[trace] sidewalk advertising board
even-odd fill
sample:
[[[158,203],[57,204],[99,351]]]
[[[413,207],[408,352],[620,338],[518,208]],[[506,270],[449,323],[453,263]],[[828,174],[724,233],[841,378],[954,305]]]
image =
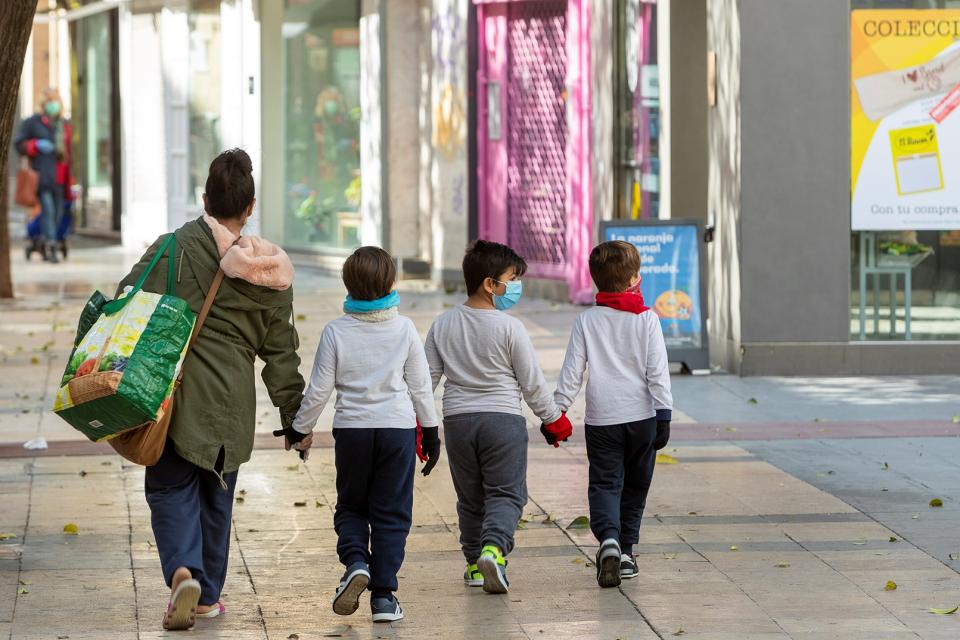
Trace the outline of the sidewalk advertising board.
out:
[[[708,341],[704,308],[706,300],[701,224],[696,220],[614,220],[601,222],[601,237],[603,241],[622,240],[633,244],[639,251],[641,258],[641,289],[645,301],[660,319],[670,361],[684,363],[689,370],[709,368]]]
[[[960,229],[960,112],[954,111],[960,103],[960,9],[880,10],[853,10],[851,19],[851,229],[860,231],[931,230]]]

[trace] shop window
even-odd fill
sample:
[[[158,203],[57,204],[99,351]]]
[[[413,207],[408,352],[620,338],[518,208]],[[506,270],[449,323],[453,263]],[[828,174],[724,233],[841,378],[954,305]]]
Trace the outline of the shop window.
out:
[[[291,247],[311,249],[349,249],[359,244],[360,216],[360,160],[359,145],[360,123],[359,83],[360,75],[359,26],[359,3],[350,1],[334,2],[319,0],[286,0],[283,27],[284,49],[284,105],[285,243]]]
[[[617,217],[633,219],[659,218],[660,192],[660,167],[659,158],[660,112],[659,71],[657,60],[657,0],[616,0],[615,24],[617,55],[615,68],[616,116],[615,139],[616,166],[615,173]]]
[[[191,0],[189,17],[189,144],[190,187],[194,203],[202,208],[202,199],[210,163],[222,150],[221,123],[221,37],[220,0]]]
[[[960,108],[960,74],[953,70],[960,53],[959,34],[950,32],[960,21],[960,0],[852,0],[851,27],[851,337],[855,340],[936,340],[960,338],[960,178]]]

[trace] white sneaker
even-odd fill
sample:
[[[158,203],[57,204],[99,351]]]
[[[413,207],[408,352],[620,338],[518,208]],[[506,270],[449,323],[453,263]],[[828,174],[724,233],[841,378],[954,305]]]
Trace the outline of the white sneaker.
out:
[[[635,559],[633,556],[626,554],[621,554],[620,563],[620,575],[621,579],[629,579],[636,578],[639,574],[638,567]]]

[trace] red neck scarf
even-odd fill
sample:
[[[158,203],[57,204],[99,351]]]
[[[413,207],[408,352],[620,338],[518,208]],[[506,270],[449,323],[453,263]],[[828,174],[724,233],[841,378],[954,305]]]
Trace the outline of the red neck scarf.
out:
[[[639,290],[635,292],[620,292],[616,293],[606,292],[600,292],[596,294],[596,304],[622,311],[631,312],[637,314],[643,313],[649,309],[644,303],[643,297]]]

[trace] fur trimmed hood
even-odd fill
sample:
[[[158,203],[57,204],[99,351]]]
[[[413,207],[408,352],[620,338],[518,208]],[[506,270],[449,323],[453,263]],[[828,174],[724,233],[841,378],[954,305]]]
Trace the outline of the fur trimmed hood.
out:
[[[294,266],[285,251],[272,243],[257,236],[238,236],[205,212],[202,219],[210,229],[215,240],[220,258],[220,266],[228,277],[241,279],[252,284],[280,291],[286,290],[292,286],[294,277]]]

